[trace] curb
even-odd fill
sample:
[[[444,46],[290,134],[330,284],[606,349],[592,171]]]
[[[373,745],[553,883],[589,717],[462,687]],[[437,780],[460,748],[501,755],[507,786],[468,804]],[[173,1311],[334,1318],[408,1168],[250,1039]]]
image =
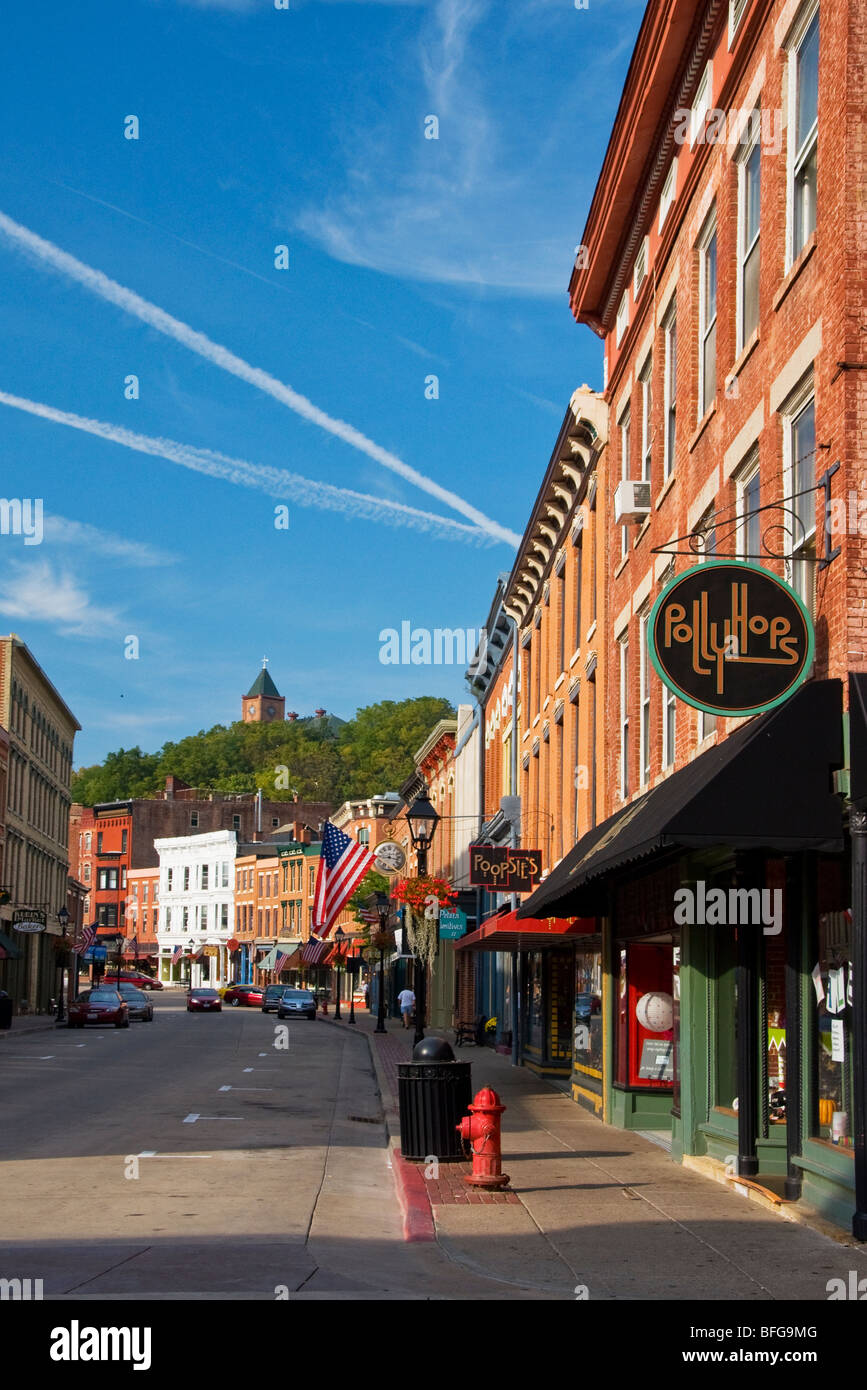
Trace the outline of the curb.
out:
[[[10,1029],[0,1031],[0,1042],[11,1036],[18,1038],[27,1036],[34,1033],[38,1033],[46,1031],[54,1031],[58,1026],[63,1027],[66,1025],[58,1025],[56,1021],[53,1019],[37,1025],[24,1028],[15,1029],[14,1024]]]

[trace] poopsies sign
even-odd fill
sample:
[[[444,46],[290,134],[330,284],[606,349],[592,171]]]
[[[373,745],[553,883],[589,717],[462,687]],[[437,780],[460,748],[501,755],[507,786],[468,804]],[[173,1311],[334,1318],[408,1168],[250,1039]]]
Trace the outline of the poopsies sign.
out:
[[[806,678],[812,666],[814,650],[813,624],[803,603],[791,587],[767,569],[744,561],[722,561],[697,564],[670,582],[656,600],[649,619],[649,647],[652,663],[665,685],[681,700],[710,714],[736,716],[761,713],[785,701]]]

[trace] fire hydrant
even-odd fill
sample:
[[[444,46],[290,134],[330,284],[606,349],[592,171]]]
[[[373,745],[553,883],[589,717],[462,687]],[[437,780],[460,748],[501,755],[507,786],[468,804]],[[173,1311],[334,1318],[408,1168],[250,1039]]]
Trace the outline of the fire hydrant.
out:
[[[507,1186],[511,1178],[501,1171],[500,1117],[506,1107],[501,1104],[498,1094],[492,1088],[484,1087],[477,1093],[469,1107],[471,1114],[465,1117],[456,1127],[464,1140],[469,1140],[473,1149],[473,1172],[464,1176],[464,1181],[471,1185],[492,1188]]]

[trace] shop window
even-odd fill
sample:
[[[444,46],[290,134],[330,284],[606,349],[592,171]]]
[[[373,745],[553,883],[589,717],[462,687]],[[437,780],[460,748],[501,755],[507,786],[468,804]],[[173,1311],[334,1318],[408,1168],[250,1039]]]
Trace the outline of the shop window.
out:
[[[633,941],[620,947],[618,963],[615,1084],[631,1088],[672,1090],[674,1071],[674,1045],[673,952],[672,945]]]
[[[602,989],[602,975],[601,952],[577,952],[575,960],[574,995],[574,1070],[601,1075],[603,1052]]]
[[[812,1118],[811,1133],[820,1140],[850,1151],[852,1147],[853,1085],[852,1053],[853,1049],[852,1013],[852,931],[851,914],[847,911],[820,913],[818,931],[818,957],[812,972],[816,1006],[813,1027],[817,1104]]]
[[[734,1103],[737,1097],[737,946],[735,928],[720,928],[714,931],[713,939],[715,993],[714,1024],[713,1107],[733,1116],[738,1112]]]
[[[527,958],[527,979],[526,1046],[528,1051],[541,1055],[544,1043],[544,998],[543,975],[543,956],[541,952],[529,952]]]

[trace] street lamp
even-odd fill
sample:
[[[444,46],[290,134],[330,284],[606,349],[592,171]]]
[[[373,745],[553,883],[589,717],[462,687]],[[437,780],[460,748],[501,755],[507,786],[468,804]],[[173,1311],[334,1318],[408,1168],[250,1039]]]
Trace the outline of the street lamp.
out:
[[[69,913],[64,905],[56,914],[61,927],[61,938],[63,942],[61,961],[60,984],[60,989],[56,1020],[58,1025],[63,1024],[66,1018],[64,1004],[64,986],[66,942]]]
[[[440,819],[425,790],[416,797],[406,813],[412,844],[417,856],[417,871],[420,878],[428,874],[427,857]],[[423,1040],[426,1009],[426,964],[416,952],[416,1013],[414,1045]]]
[[[340,977],[340,959],[345,941],[345,933],[339,924],[334,932],[335,942],[335,961],[336,995],[334,1016],[336,1020],[341,1018]]]
[[[121,967],[122,961],[123,948],[125,939],[123,934],[118,934],[115,938],[115,943],[117,951],[117,962],[116,985],[120,984]]]
[[[384,958],[384,948],[389,919],[391,914],[391,901],[389,896],[382,892],[377,892],[373,895],[373,905],[379,919],[379,934],[375,945],[379,952],[379,980],[377,1022],[374,1032],[382,1034],[387,1032],[385,1024]]]

